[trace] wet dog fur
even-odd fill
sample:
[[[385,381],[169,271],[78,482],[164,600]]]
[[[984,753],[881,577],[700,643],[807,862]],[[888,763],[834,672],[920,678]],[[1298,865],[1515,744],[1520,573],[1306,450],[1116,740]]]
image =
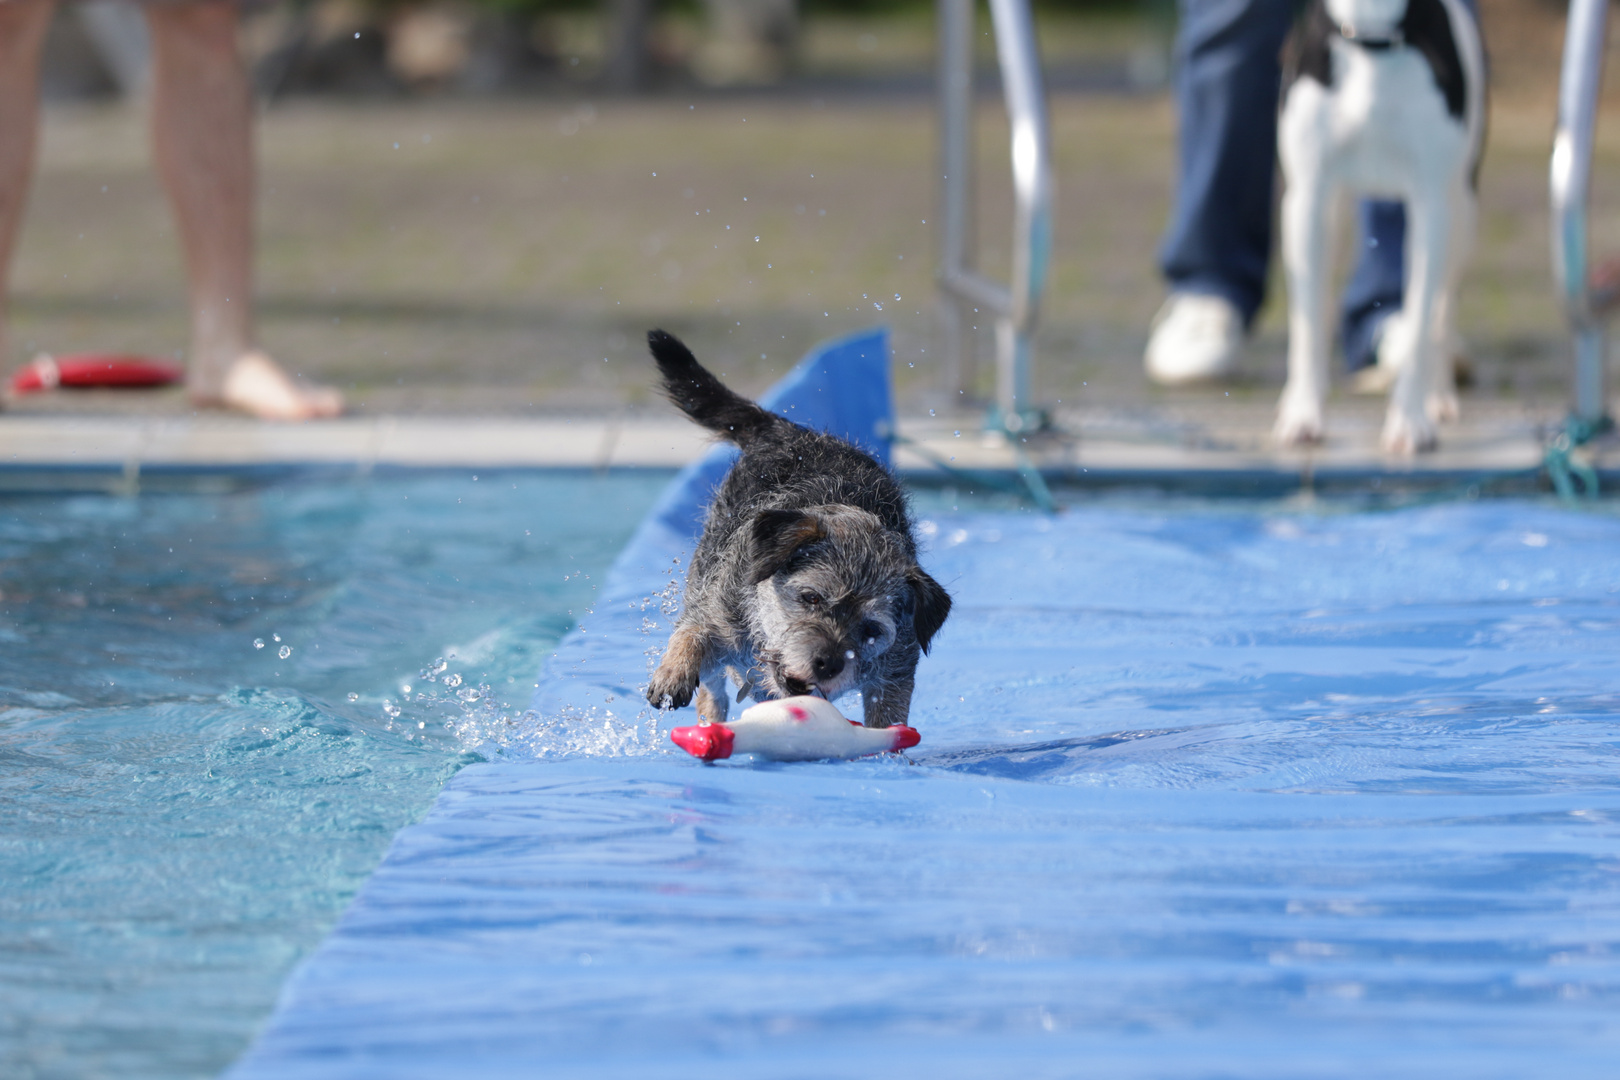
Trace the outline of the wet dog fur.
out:
[[[718,723],[728,716],[727,675],[756,701],[817,692],[831,701],[858,687],[862,693],[866,726],[879,728],[907,722],[917,663],[950,612],[950,596],[919,566],[907,498],[888,469],[849,442],[793,423],[728,390],[676,337],[655,329],[647,337],[669,398],[696,422],[740,447],[742,454],[718,489],[688,570],[681,614],[647,690],[648,701],[658,707],[683,707],[695,698],[700,717]]]

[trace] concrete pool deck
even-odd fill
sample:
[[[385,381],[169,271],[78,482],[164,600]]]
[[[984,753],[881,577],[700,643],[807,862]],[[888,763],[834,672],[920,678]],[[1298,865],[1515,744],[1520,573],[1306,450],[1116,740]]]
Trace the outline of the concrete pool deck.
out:
[[[678,468],[698,458],[707,443],[701,432],[683,419],[645,411],[568,417],[361,415],[306,425],[268,423],[224,415],[176,412],[137,414],[31,412],[0,415],[0,492],[128,491],[147,486],[185,486],[186,480],[265,470],[411,468],[563,468],[567,469]],[[1511,480],[1521,489],[1533,483],[1559,413],[1502,403],[1469,407],[1463,421],[1445,429],[1441,450],[1408,461],[1379,454],[1376,441],[1382,406],[1376,401],[1350,401],[1334,407],[1330,441],[1314,449],[1279,451],[1267,445],[1269,406],[1217,402],[1200,394],[1171,409],[1079,409],[1057,415],[1059,435],[1026,443],[1030,458],[1050,481],[1083,487],[1140,486],[1269,493],[1320,486],[1376,489],[1386,484],[1419,486]],[[983,435],[977,413],[951,416],[901,416],[894,461],[903,475],[920,482],[949,482],[952,469],[1004,477],[1015,474],[1018,460],[1005,441]],[[1589,456],[1601,473],[1620,476],[1620,445],[1605,440]]]

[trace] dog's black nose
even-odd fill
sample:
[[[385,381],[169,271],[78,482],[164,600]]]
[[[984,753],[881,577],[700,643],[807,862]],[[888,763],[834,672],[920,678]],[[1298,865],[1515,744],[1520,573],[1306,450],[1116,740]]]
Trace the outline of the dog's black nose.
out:
[[[837,650],[830,650],[816,656],[812,662],[813,673],[818,682],[833,678],[840,674],[844,669],[846,661],[843,651]]]

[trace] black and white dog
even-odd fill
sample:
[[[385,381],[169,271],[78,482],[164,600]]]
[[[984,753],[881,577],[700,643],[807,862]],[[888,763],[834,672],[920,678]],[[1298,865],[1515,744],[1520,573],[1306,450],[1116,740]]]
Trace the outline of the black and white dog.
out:
[[[1288,372],[1274,433],[1282,445],[1321,441],[1330,352],[1329,281],[1334,264],[1333,242],[1347,195],[1403,200],[1407,211],[1406,281],[1401,312],[1386,323],[1378,350],[1378,371],[1369,374],[1392,387],[1381,441],[1386,452],[1407,455],[1436,446],[1435,423],[1457,417],[1457,405],[1449,354],[1457,284],[1474,232],[1477,168],[1482,148],[1485,116],[1485,60],[1477,21],[1460,0],[1311,0],[1285,52],[1285,81],[1279,125],[1279,151],[1287,189],[1282,204],[1282,243],[1289,298]]]

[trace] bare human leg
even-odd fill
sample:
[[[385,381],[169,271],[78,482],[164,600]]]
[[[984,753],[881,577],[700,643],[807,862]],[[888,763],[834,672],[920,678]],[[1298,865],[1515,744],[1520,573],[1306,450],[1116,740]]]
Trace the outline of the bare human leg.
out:
[[[231,408],[264,419],[297,420],[336,416],[343,410],[342,396],[334,389],[300,384],[254,344],[252,287],[254,186],[253,108],[248,78],[237,44],[237,12],[230,0],[147,4],[144,9],[152,32],[153,64],[151,95],[154,156],[176,216],[189,277],[192,318],[192,348],[188,378],[191,400],[200,405]]]
[[[53,0],[0,0],[0,370],[7,362],[7,329],[4,305],[11,258],[25,208],[34,159],[39,116],[38,83],[40,53],[54,8]]]

